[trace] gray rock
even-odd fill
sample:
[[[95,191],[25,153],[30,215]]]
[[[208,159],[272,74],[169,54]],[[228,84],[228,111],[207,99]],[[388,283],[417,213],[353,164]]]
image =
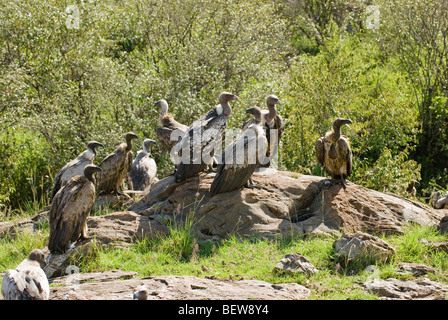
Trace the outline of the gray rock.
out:
[[[269,237],[278,235],[287,236],[306,234],[340,235],[360,231],[385,234],[402,233],[402,227],[411,222],[423,225],[434,225],[441,220],[443,213],[419,202],[369,189],[349,182],[346,189],[339,185],[330,186],[326,178],[283,171],[267,170],[255,173],[252,177],[256,185],[252,188],[244,188],[210,197],[209,189],[214,177],[214,173],[188,179],[180,183],[175,183],[172,176],[160,180],[151,192],[127,209],[144,216],[167,215],[181,217],[193,216],[195,222],[194,229],[205,237],[217,236],[224,238],[231,234]]]
[[[296,253],[288,254],[274,267],[277,272],[293,273],[299,273],[314,274],[318,272],[318,271],[311,262],[307,258],[300,254]]]
[[[76,285],[60,286],[51,287],[50,300],[130,300],[134,299],[134,293],[139,286],[143,286],[148,289],[147,300],[157,300],[161,299],[166,300],[245,300],[274,300],[281,299],[294,300],[307,299],[310,295],[310,290],[296,283],[272,284],[263,281],[251,280],[234,281],[228,280],[206,279],[189,276],[158,276],[141,279],[115,280],[104,282],[82,282]]]
[[[365,290],[378,295],[385,300],[409,300],[413,299],[424,300],[445,300],[448,291],[448,287],[444,285],[425,278],[412,281],[403,281],[392,278],[364,283]]]
[[[401,262],[400,264],[399,262],[399,272],[408,273],[409,273],[416,277],[425,275],[428,273],[432,273],[436,272],[436,270],[424,264],[416,263],[405,263]]]
[[[371,258],[377,261],[385,262],[391,258],[395,254],[395,250],[387,243],[383,240],[379,238],[363,232],[356,232],[358,233],[343,236],[334,242],[333,246],[339,257],[340,261],[346,263],[352,261],[368,258]]]

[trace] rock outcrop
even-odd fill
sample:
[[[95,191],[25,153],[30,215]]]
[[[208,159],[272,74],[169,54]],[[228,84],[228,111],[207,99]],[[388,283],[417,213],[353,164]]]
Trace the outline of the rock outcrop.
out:
[[[339,260],[345,264],[351,261],[366,259],[372,259],[379,262],[387,262],[395,253],[395,249],[388,244],[388,243],[381,239],[372,235],[358,231],[354,234],[344,235],[333,243],[333,247],[338,255]]]
[[[208,192],[214,177],[214,173],[188,179],[180,183],[175,183],[172,176],[160,180],[148,194],[139,201],[133,204],[128,210],[148,217],[171,216],[195,219],[194,228],[204,236],[214,236],[225,237],[231,234],[268,236],[273,235],[296,235],[314,233],[340,236],[343,233],[352,233],[357,231],[386,234],[401,233],[404,225],[409,222],[425,225],[436,225],[445,214],[440,210],[436,210],[421,203],[391,194],[378,192],[349,182],[346,189],[339,185],[331,186],[327,178],[268,169],[261,172],[254,173],[253,178],[256,186],[216,195],[211,198]]]
[[[243,280],[237,281],[199,278],[191,276],[160,276],[141,279],[111,280],[103,281],[109,277],[98,274],[81,274],[76,284],[70,284],[74,278],[62,277],[56,282],[70,285],[51,287],[50,300],[131,300],[135,289],[141,286],[148,288],[148,300],[263,300],[299,300],[309,298],[311,291],[305,287],[295,283],[271,284],[263,281],[251,280]]]
[[[445,285],[425,278],[412,281],[404,281],[393,278],[389,278],[384,280],[379,280],[365,283],[364,286],[366,290],[379,296],[384,300],[409,300],[413,299],[418,300],[445,300],[448,291],[448,287]]]

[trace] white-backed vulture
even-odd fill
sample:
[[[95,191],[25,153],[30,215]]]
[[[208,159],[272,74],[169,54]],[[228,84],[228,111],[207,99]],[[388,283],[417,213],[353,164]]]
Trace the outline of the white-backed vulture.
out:
[[[85,166],[89,164],[93,164],[93,161],[96,155],[96,147],[103,147],[103,144],[95,141],[90,141],[87,145],[87,149],[81,153],[74,159],[67,163],[56,175],[54,179],[52,192],[51,197],[51,201],[55,195],[61,187],[67,183],[71,178],[77,175],[83,175],[84,170]]]
[[[246,113],[250,113],[254,115],[254,121],[246,129],[236,141],[226,149],[222,156],[222,161],[218,166],[216,174],[210,189],[211,196],[216,194],[236,190],[248,184],[251,176],[255,170],[260,164],[260,160],[264,160],[268,145],[266,135],[263,129],[264,119],[260,108],[256,106],[246,110]]]
[[[149,139],[145,139],[143,142],[143,146],[142,150],[139,150],[137,154],[127,175],[128,184],[132,190],[140,191],[144,191],[152,185],[156,177],[157,171],[157,167],[156,163],[154,159],[150,158],[151,150],[151,146],[157,143],[155,140]]]
[[[218,146],[222,143],[227,125],[227,120],[231,113],[231,107],[229,103],[232,100],[237,100],[238,96],[228,92],[222,92],[219,97],[219,104],[192,124],[182,137],[181,141],[177,144],[174,150],[176,154],[181,154],[180,160],[176,165],[176,169],[174,173],[174,177],[176,182],[182,181],[188,178],[196,176],[200,173],[205,171],[214,164],[214,153]],[[189,152],[186,154],[183,152]]]
[[[75,242],[79,239],[88,239],[86,220],[93,207],[95,199],[95,177],[92,175],[97,172],[101,172],[101,168],[94,165],[87,165],[82,176],[79,175],[74,177],[56,193],[50,208],[48,215],[49,219],[50,231],[48,247],[51,253],[64,253],[71,242]]]
[[[96,175],[96,189],[98,194],[109,194],[111,193],[120,194],[119,189],[122,187],[124,180],[132,165],[133,159],[133,154],[132,149],[133,145],[132,140],[138,138],[138,136],[131,132],[125,133],[125,141],[127,142],[122,143],[98,165],[103,170]]]
[[[3,277],[1,293],[2,293],[4,300],[48,300],[50,291],[48,280],[45,273],[41,268],[45,266],[44,255],[40,249],[35,249],[30,253],[29,258],[24,260],[14,269],[7,269]]]
[[[263,115],[265,124],[263,126],[266,133],[266,137],[268,142],[268,148],[266,154],[268,159],[260,166],[266,167],[270,167],[270,162],[274,157],[278,151],[278,147],[280,142],[281,136],[284,130],[284,127],[282,117],[277,113],[276,105],[280,105],[281,103],[278,97],[274,95],[269,95],[266,99],[268,110],[262,110]],[[243,131],[254,122],[254,118],[252,118],[245,123],[244,124],[242,129]]]
[[[168,104],[166,100],[162,99],[153,104],[155,107],[159,107],[159,123],[161,127],[156,128],[156,132],[157,138],[164,151],[171,153],[172,149],[177,143],[181,136],[184,133],[188,130],[189,127],[174,120],[173,115],[168,113]],[[174,130],[178,130],[176,135],[179,139],[173,139],[171,136]]]
[[[332,177],[333,183],[340,182],[345,189],[346,184],[345,181],[351,174],[352,170],[352,153],[348,138],[341,135],[341,126],[352,123],[352,120],[338,118],[333,123],[333,129],[327,132],[324,136],[317,140],[316,145],[316,154],[319,162],[330,176]]]

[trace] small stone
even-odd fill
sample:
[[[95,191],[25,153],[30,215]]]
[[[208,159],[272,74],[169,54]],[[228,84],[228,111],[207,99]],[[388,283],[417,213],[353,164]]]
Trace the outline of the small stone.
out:
[[[284,272],[289,273],[299,273],[314,274],[318,272],[318,271],[314,266],[307,258],[302,255],[298,253],[291,253],[293,254],[288,254],[275,266],[275,270]]]

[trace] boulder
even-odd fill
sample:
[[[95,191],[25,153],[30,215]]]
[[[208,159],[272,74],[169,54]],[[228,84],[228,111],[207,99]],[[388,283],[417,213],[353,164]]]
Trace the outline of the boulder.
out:
[[[436,225],[443,216],[441,212],[421,203],[391,194],[379,192],[348,182],[346,189],[339,185],[331,185],[327,178],[270,169],[259,172],[255,172],[252,177],[256,186],[216,195],[210,198],[209,189],[214,177],[214,173],[191,178],[179,183],[175,182],[173,176],[160,180],[149,193],[140,200],[130,206],[128,210],[144,216],[163,215],[186,219],[194,219],[194,229],[204,236],[226,237],[230,234],[268,236],[277,235],[288,236],[314,233],[315,234],[338,235],[360,231],[383,234],[401,233],[403,226],[409,222],[425,225]]]
[[[89,217],[87,221],[88,231],[89,237],[90,237],[101,244],[106,245],[120,243],[132,243],[137,240],[141,240],[145,238],[152,238],[169,234],[169,229],[168,225],[153,217],[142,216],[130,211],[126,211],[122,212],[114,212],[106,215]]]
[[[354,234],[344,235],[333,243],[333,246],[338,255],[339,261],[346,263],[359,260],[368,259],[373,259],[376,261],[385,262],[391,258],[395,254],[395,250],[387,243],[383,240],[379,238],[369,234],[361,232],[358,232]]]
[[[90,280],[86,282],[80,281],[76,284],[52,286],[50,290],[50,300],[131,300],[136,289],[142,287],[148,288],[148,300],[246,300],[275,300],[279,299],[290,300],[297,300],[309,298],[310,290],[296,283],[271,284],[263,281],[251,280],[242,280],[238,281],[200,278],[191,276],[159,276],[140,279],[114,280],[95,280],[99,277],[105,279],[98,273],[94,275],[79,275]],[[65,278],[57,279],[58,284],[66,284],[73,280]]]
[[[447,286],[437,282],[435,282],[426,278],[418,279],[414,281],[404,281],[393,278],[389,278],[384,280],[379,280],[364,283],[365,289],[370,292],[376,294],[385,300],[409,300],[413,299],[420,300],[445,300],[448,290]]]
[[[311,262],[307,258],[302,255],[298,253],[291,253],[293,254],[288,254],[283,258],[281,260],[275,267],[275,271],[279,272],[292,273],[303,273],[311,275],[317,273],[318,271]]]
[[[436,271],[435,269],[424,264],[416,263],[408,263],[400,262],[398,271],[402,273],[412,274],[413,276],[417,277],[425,275],[428,273],[435,273]]]

